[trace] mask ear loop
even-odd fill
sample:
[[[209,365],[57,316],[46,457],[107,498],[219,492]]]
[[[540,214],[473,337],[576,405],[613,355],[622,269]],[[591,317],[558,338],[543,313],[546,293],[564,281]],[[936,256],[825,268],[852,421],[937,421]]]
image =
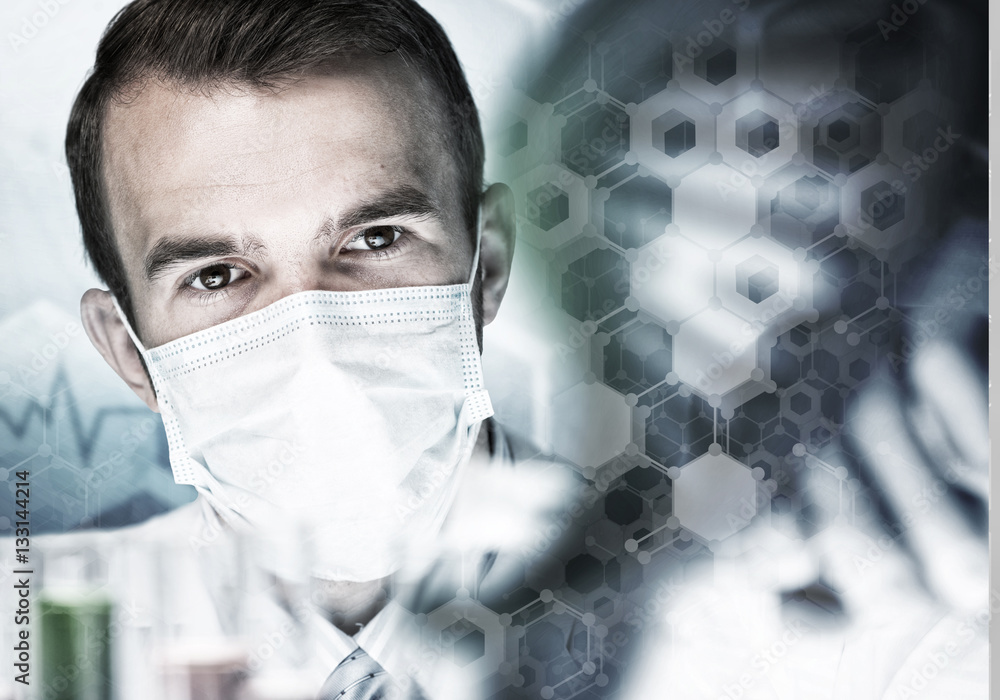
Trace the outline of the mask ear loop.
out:
[[[476,278],[479,266],[480,255],[482,234],[482,213],[481,206],[477,209],[476,230],[476,236],[474,254],[471,271],[469,277],[468,283],[471,294]]]
[[[142,356],[145,361],[146,359],[147,351],[130,324],[124,312],[119,303],[117,297],[112,294],[111,296],[113,304],[130,338]]]
[[[495,413],[487,390],[483,387],[481,369],[478,377],[473,386],[466,385],[466,403],[463,408],[463,413],[468,409],[471,424],[476,426],[474,430],[478,431],[479,423]],[[471,272],[468,284],[468,300],[470,305],[476,274],[479,268],[482,233],[482,207],[477,212],[476,235],[476,243]],[[473,362],[479,364],[481,360],[478,346],[473,343],[469,349],[469,355]],[[473,315],[470,306],[469,315],[470,323]],[[471,381],[467,372],[466,381]],[[471,332],[472,338],[475,332]]]
[[[174,467],[175,454],[177,459],[188,459],[185,448],[174,444],[168,437],[168,447],[171,459],[171,466],[176,484],[194,485],[207,499],[224,519],[231,520],[230,511],[239,512],[236,507],[224,505],[229,500],[222,495],[224,489],[204,466],[194,462],[193,470],[194,478],[190,479],[178,478],[178,473]],[[160,387],[161,382],[159,373],[154,364],[148,357],[148,351],[139,339],[129,322],[116,297],[112,295],[113,304],[128,334],[144,361],[158,399],[161,403],[160,407],[165,426],[173,417],[172,410]]]

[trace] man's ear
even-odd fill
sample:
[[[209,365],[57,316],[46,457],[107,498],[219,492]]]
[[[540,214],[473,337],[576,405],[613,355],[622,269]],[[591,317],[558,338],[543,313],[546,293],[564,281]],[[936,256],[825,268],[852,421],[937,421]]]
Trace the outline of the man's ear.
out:
[[[501,183],[494,183],[486,190],[481,200],[482,234],[480,248],[480,265],[482,273],[483,325],[489,324],[495,317],[506,290],[511,269],[516,233],[516,223],[514,197],[509,187]]]
[[[110,292],[91,288],[81,298],[81,316],[86,333],[95,347],[109,365],[151,410],[159,413],[156,397],[138,351],[116,310]]]

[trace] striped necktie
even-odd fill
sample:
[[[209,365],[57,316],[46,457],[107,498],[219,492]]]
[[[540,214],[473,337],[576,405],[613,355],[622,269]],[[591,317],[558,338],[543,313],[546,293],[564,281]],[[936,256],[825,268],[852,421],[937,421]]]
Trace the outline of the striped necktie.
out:
[[[364,650],[359,647],[340,663],[326,680],[318,696],[318,700],[424,700],[423,696],[417,689],[415,683],[409,684],[410,688],[404,688],[399,684],[373,659]]]

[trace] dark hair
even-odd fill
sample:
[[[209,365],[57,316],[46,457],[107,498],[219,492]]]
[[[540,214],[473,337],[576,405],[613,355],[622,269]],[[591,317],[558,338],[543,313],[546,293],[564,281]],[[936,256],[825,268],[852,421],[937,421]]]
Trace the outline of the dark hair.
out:
[[[317,72],[338,55],[357,53],[377,55],[394,54],[428,80],[436,92],[459,173],[463,213],[468,229],[475,226],[484,160],[482,135],[477,110],[457,57],[440,25],[412,0],[142,0],[135,0],[114,16],[98,46],[93,70],[83,85],[70,113],[65,145],[85,248],[97,272],[120,302],[131,323],[135,322],[122,259],[112,231],[104,183],[102,160],[102,128],[109,103],[150,78],[197,86],[230,82],[267,87],[287,77]]]

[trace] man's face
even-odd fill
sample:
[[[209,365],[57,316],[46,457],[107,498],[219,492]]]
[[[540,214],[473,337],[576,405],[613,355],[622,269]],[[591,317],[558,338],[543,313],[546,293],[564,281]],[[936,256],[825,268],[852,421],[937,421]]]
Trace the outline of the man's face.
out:
[[[428,89],[409,71],[386,59],[354,59],[339,62],[326,74],[308,77],[270,92],[233,85],[201,91],[150,81],[132,101],[110,107],[104,133],[105,171],[112,221],[132,296],[139,335],[147,347],[153,347],[269,305],[287,295],[304,290],[350,290],[461,283],[469,278],[473,241],[462,217],[457,172]]]

